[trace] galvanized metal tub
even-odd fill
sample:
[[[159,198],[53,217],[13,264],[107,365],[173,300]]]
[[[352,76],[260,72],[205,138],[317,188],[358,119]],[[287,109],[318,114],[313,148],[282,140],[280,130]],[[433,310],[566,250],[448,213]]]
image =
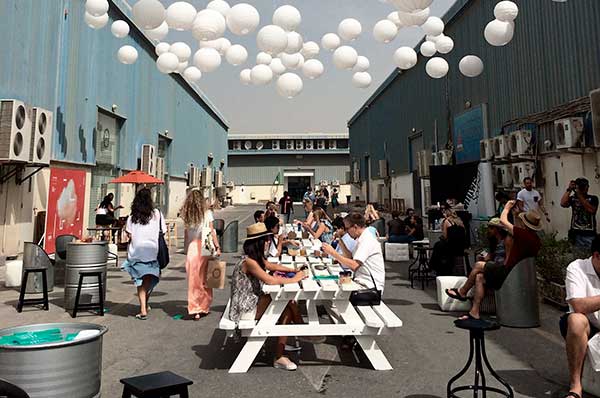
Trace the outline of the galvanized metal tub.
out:
[[[4,329],[0,329],[0,336],[21,332],[37,331],[46,329],[59,328],[65,333],[77,333],[83,330],[99,330],[99,334],[95,336],[76,341],[53,343],[31,346],[14,346],[0,345],[0,377],[20,387],[28,393],[31,398],[92,398],[100,397],[102,362],[102,347],[103,335],[108,331],[107,327],[101,325],[82,323],[54,323],[23,326]]]
[[[67,312],[73,309],[79,281],[79,271],[99,271],[103,272],[103,298],[106,298],[106,276],[108,256],[107,254],[108,246],[108,242],[103,241],[88,243],[79,243],[73,242],[68,244],[66,261],[65,274],[64,307]],[[83,282],[79,304],[87,304],[99,302],[99,290],[97,278],[93,277],[86,277]]]
[[[38,268],[46,268],[47,287],[48,292],[52,292],[54,288],[55,274],[54,266],[48,258],[45,252],[37,245],[28,242],[24,244],[23,261],[23,274],[25,269]],[[27,286],[26,293],[32,293],[39,294],[43,293],[43,279],[41,273],[30,273],[27,280]]]
[[[534,258],[527,258],[516,264],[508,276],[501,289],[495,292],[497,316],[501,325],[510,327],[523,328],[530,328],[539,327],[540,323],[538,290],[537,289],[536,267]]]

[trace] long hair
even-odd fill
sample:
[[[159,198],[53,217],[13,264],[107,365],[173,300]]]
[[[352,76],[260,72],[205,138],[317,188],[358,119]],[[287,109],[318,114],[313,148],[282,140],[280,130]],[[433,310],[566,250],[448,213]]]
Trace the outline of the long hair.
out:
[[[145,188],[136,193],[135,197],[131,206],[131,218],[133,223],[136,224],[147,225],[154,216],[154,209],[155,207],[152,198],[150,189]]]
[[[114,199],[114,195],[111,193],[109,193],[109,194],[105,196],[99,206],[100,208],[104,208],[106,209],[111,204],[113,199]]]
[[[452,223],[459,226],[464,227],[464,224],[462,220],[457,214],[455,210],[451,209],[446,209],[445,214],[446,218]]]
[[[180,210],[180,216],[183,220],[187,228],[188,227],[193,226],[197,226],[202,224],[204,218],[204,214],[207,208],[205,199],[200,191],[193,189],[187,196]]]
[[[245,255],[252,260],[257,261],[261,268],[266,269],[265,260],[265,248],[267,236],[254,239],[245,241],[243,245],[243,250]]]
[[[327,218],[325,215],[325,211],[319,208],[318,208],[314,210],[313,211],[313,217],[320,222],[327,219]]]

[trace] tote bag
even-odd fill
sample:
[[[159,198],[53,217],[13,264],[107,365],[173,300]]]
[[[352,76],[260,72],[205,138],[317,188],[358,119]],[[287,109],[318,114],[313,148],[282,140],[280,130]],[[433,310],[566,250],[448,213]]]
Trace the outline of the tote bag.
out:
[[[209,212],[206,212],[204,216],[204,220],[201,232],[201,243],[202,241],[201,250],[201,256],[211,257],[215,255],[216,250],[214,244],[212,234],[212,229],[210,226],[211,221],[207,221]]]
[[[206,280],[206,284],[208,288],[219,289],[225,289],[226,262],[213,259],[210,259],[208,263]]]

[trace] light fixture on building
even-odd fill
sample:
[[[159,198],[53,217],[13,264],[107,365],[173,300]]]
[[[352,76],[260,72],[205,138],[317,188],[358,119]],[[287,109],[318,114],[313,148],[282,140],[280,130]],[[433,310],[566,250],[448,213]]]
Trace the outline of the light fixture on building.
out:
[[[220,164],[220,169],[222,170],[224,168],[225,164],[225,160],[223,159],[221,159]]]
[[[464,107],[465,105],[465,109],[469,109],[473,106],[472,105],[471,101],[466,101]]]
[[[164,133],[165,136],[169,136],[169,130],[165,130]]]
[[[208,164],[211,165],[214,158],[214,157],[213,153],[209,153],[207,157],[208,161]]]
[[[117,111],[118,107],[118,105],[114,104],[113,104],[111,108],[113,113],[115,113]]]
[[[108,149],[110,146],[110,131],[107,129],[105,129],[103,133],[103,137],[102,142],[104,148]]]

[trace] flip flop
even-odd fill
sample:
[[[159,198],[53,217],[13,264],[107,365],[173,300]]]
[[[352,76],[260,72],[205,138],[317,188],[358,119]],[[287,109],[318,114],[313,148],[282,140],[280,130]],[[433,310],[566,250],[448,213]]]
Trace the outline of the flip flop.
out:
[[[463,296],[459,293],[459,289],[454,288],[452,289],[446,289],[445,292],[450,298],[463,302],[465,302],[469,299],[467,297]]]
[[[565,395],[564,398],[580,398],[582,397],[578,394],[574,392],[571,391]]]
[[[147,315],[146,315],[139,314],[135,315],[135,318],[139,320],[147,320]]]
[[[482,318],[477,318],[473,317],[470,313],[466,313],[468,314],[462,316],[458,318],[458,320],[463,321],[471,320],[476,321],[480,321],[481,319]]]

